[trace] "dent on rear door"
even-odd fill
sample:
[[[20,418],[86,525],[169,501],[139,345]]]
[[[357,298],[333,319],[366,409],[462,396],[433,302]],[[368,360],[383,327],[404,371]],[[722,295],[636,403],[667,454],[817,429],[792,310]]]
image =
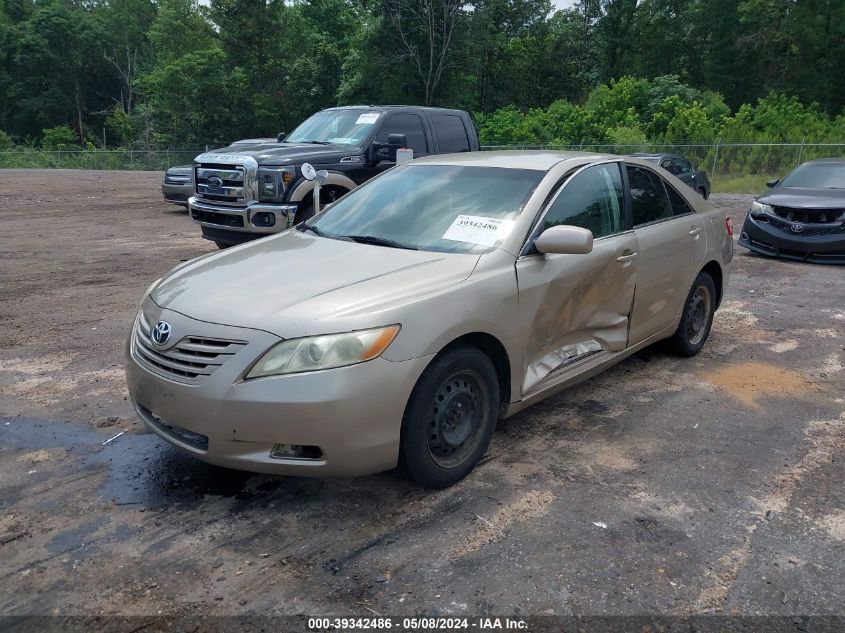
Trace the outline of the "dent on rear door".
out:
[[[637,239],[633,232],[595,241],[593,251],[585,255],[535,255],[522,258],[516,264],[519,289],[519,313],[526,336],[526,351],[522,394],[530,392],[553,372],[582,356],[600,351],[619,351],[626,348],[628,337],[628,319],[633,301],[635,282],[635,261],[619,262],[617,257],[637,250]]]

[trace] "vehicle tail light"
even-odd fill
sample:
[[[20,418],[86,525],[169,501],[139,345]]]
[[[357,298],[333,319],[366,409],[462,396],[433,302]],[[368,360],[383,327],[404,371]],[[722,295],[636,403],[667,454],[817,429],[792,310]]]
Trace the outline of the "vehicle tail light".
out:
[[[730,216],[726,216],[725,223],[727,235],[730,237],[734,236],[733,235],[732,220]]]

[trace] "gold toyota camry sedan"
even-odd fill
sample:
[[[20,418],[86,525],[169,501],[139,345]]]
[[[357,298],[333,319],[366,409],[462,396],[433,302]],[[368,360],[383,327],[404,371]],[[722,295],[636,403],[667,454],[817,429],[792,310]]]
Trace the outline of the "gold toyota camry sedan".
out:
[[[373,473],[400,466],[413,480],[430,487],[446,487],[467,475],[486,451],[498,420],[599,372],[662,338],[681,356],[693,356],[704,346],[728,279],[733,247],[730,219],[675,177],[644,160],[609,155],[545,152],[483,152],[422,158],[390,169],[340,199],[317,216],[281,234],[186,262],[152,285],[144,297],[128,340],[126,373],[132,401],[144,423],[167,441],[212,464],[258,472],[313,476],[349,476]]]

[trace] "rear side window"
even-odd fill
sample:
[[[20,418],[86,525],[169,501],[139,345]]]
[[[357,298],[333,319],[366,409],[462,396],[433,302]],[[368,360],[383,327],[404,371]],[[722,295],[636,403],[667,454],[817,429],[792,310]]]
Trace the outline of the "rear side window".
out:
[[[673,216],[677,216],[689,214],[694,212],[693,210],[680,194],[670,185],[666,184],[665,188],[668,194],[672,209]]]
[[[466,152],[470,151],[470,145],[464,124],[461,118],[457,115],[439,114],[434,114],[432,119],[438,140],[441,153],[449,153]]]
[[[628,177],[632,200],[633,223],[634,227],[673,217],[673,210],[660,177],[651,171],[641,167],[630,165],[625,165]]]
[[[579,173],[570,180],[552,203],[541,224],[540,232],[554,225],[573,225],[591,230],[595,238],[614,234],[620,232],[623,226],[623,188],[619,166],[614,163],[591,167]]]
[[[413,150],[415,158],[429,153],[425,135],[420,117],[416,114],[399,113],[390,115],[385,122],[378,134],[375,140],[386,144],[389,134],[405,134],[407,138],[408,147]]]

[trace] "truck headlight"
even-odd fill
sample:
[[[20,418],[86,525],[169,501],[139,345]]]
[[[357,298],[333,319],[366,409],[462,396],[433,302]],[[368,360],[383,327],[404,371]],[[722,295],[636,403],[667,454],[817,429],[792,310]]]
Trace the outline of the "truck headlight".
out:
[[[773,206],[755,201],[752,204],[750,212],[753,217],[762,216],[768,213],[773,213]]]
[[[268,168],[258,168],[258,196],[260,201],[265,202],[280,202],[283,200],[286,188],[294,179],[294,168],[290,167],[278,168]]]
[[[249,379],[267,376],[300,373],[340,367],[369,361],[381,355],[393,341],[400,330],[399,324],[384,327],[339,334],[321,335],[281,341],[263,354],[247,373],[245,378]]]

